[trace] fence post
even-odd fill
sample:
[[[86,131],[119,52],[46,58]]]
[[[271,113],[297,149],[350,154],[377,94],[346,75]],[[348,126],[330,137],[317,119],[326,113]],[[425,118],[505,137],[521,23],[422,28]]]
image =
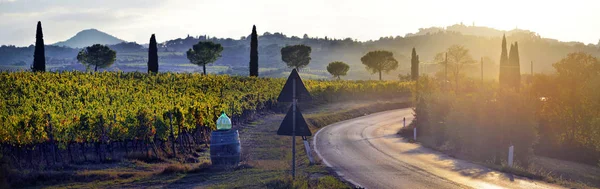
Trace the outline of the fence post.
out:
[[[173,155],[174,157],[178,157],[177,156],[175,145],[175,138],[173,128],[172,117],[173,117],[171,112],[169,112],[169,116],[170,130],[170,136],[172,140],[171,140]]]

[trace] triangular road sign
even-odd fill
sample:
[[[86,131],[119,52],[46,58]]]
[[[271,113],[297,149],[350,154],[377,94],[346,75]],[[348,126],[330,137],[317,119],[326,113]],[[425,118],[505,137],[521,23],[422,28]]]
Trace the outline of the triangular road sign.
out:
[[[291,106],[286,115],[279,128],[277,132],[278,135],[293,136],[292,129],[293,131],[293,106]],[[296,108],[296,121],[295,130],[296,136],[311,136],[312,134],[308,127],[308,126],[303,116],[298,108]]]
[[[310,101],[312,98],[310,94],[304,85],[296,69],[293,69],[286,82],[281,92],[278,97],[278,102],[293,102],[293,80],[296,79],[296,99],[298,99],[298,101]]]

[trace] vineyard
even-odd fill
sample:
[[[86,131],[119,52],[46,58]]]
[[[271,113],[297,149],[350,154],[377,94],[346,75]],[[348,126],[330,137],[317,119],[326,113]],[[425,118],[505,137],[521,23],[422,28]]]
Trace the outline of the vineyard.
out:
[[[218,115],[223,111],[233,118],[234,123],[243,122],[257,111],[277,109],[278,105],[276,99],[285,81],[283,78],[267,78],[239,77],[224,75],[213,75],[161,73],[157,74],[110,72],[95,73],[73,72],[49,73],[17,72],[0,72],[0,157],[17,167],[60,163],[115,160],[136,152],[152,157],[157,157],[161,154],[175,156],[179,153],[191,152],[199,145],[206,145]],[[306,80],[305,84],[317,102],[324,102],[357,99],[393,97],[408,93],[412,83],[389,81],[328,81]]]

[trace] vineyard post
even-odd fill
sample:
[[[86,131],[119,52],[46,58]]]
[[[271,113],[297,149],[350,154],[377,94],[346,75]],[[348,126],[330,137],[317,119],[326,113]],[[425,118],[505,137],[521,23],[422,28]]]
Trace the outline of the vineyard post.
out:
[[[110,148],[111,158],[114,159],[115,159],[114,153],[114,149],[113,142],[112,140],[108,143],[110,144]],[[113,117],[113,124],[117,125],[116,124],[116,120],[117,114],[115,113]],[[108,131],[110,132],[112,129],[112,125],[110,125]]]
[[[177,155],[175,147],[175,140],[173,128],[172,119],[172,114],[173,113],[169,112],[170,128],[170,136],[172,140],[171,139],[172,146],[173,156],[176,157]]]
[[[53,133],[52,135],[53,129],[51,121],[51,115],[49,114],[47,114],[48,121],[49,127],[47,133],[48,131],[48,135],[50,142],[49,140],[51,147],[51,153],[55,162],[57,161],[56,152],[54,142]]]
[[[100,162],[104,161],[103,160],[103,155],[102,146],[104,143],[105,130],[104,125],[104,120],[103,115],[100,115],[100,131],[101,131],[100,135],[100,140],[97,142],[96,147],[97,154]]]
[[[157,135],[155,134],[153,134],[153,137],[151,142],[151,146],[154,154],[156,158],[158,158],[158,154],[156,148]],[[154,114],[155,126],[156,127],[158,120],[156,114],[156,110],[154,110]]]

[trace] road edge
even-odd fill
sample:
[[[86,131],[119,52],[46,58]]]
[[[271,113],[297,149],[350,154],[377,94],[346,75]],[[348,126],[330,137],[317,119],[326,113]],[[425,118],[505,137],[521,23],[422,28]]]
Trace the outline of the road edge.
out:
[[[318,147],[316,144],[317,139],[321,131],[327,128],[332,125],[341,123],[366,116],[369,116],[375,114],[384,113],[390,111],[394,111],[399,109],[412,108],[412,106],[407,106],[409,107],[396,107],[396,108],[379,111],[374,112],[344,120],[343,120],[329,124],[323,127],[319,128],[312,138],[312,144],[314,148],[313,151],[317,154],[319,159],[333,172],[335,173],[335,175],[341,178],[345,181],[348,182],[353,185],[354,188],[365,188],[351,179],[347,178],[345,175],[334,169],[331,165],[321,154],[318,149]]]

